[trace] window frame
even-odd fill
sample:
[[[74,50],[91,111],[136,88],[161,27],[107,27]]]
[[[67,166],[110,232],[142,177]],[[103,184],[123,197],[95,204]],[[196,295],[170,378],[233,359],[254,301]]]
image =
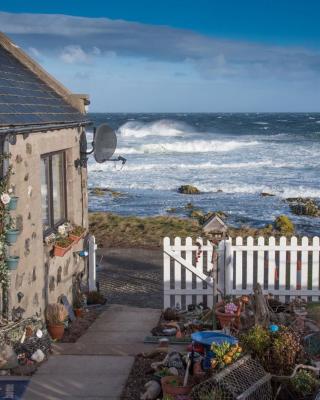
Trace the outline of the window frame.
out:
[[[56,231],[59,226],[67,221],[68,210],[67,205],[67,178],[66,155],[66,150],[60,150],[54,152],[46,153],[41,155],[41,160],[48,160],[48,168],[46,168],[47,178],[48,196],[48,228],[44,230],[43,218],[43,214],[42,217],[43,231],[44,237],[47,236]],[[63,218],[58,221],[54,224],[54,219],[53,182],[52,157],[57,154],[62,155],[63,161],[63,170],[61,176],[63,180],[63,196],[64,214]],[[43,200],[41,196],[41,205]]]

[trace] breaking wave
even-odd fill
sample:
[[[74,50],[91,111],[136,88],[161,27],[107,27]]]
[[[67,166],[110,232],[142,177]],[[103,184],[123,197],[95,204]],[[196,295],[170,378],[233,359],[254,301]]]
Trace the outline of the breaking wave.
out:
[[[149,123],[145,123],[138,121],[128,121],[118,129],[118,133],[125,138],[141,138],[149,136],[173,137],[182,136],[188,133],[192,132],[191,127],[184,123],[177,121],[173,121],[164,119]]]
[[[128,147],[120,148],[116,151],[121,154],[136,154],[159,153],[197,153],[220,152],[225,152],[232,151],[239,148],[257,145],[260,142],[254,141],[247,142],[233,141],[221,141],[213,140],[209,141],[203,140],[196,140],[194,141],[184,141],[179,142],[147,144],[136,147]]]

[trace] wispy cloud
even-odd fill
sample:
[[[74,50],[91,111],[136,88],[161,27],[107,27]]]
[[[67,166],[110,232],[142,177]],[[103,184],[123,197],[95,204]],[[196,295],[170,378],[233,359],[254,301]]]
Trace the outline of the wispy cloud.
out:
[[[107,54],[116,54],[120,56],[144,57],[151,60],[189,63],[205,78],[209,79],[213,77],[248,77],[252,79],[257,78],[283,78],[289,80],[308,79],[320,75],[320,53],[315,50],[301,48],[276,46],[232,40],[227,40],[201,35],[191,31],[162,26],[157,26],[118,20],[112,20],[105,18],[88,18],[60,15],[45,15],[0,13],[0,25],[2,30],[12,36],[15,40],[26,48],[31,48],[46,55],[53,53],[66,63],[90,63],[94,57]]]

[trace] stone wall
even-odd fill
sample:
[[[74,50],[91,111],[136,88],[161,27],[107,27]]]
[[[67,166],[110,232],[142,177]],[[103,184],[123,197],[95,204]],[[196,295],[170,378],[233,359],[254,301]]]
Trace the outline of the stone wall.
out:
[[[18,136],[16,145],[10,145],[11,161],[14,167],[14,174],[10,180],[15,188],[15,195],[19,197],[17,209],[11,213],[16,220],[17,228],[21,230],[17,243],[10,248],[10,254],[21,257],[17,270],[11,272],[11,284],[9,296],[9,311],[20,307],[25,310],[23,316],[28,317],[37,313],[43,315],[46,304],[52,302],[56,302],[59,296],[65,294],[72,302],[72,280],[75,273],[87,270],[86,261],[73,253],[82,249],[83,239],[76,245],[63,257],[52,257],[53,246],[44,244],[41,208],[41,191],[40,158],[43,154],[62,150],[66,150],[67,196],[68,219],[71,223],[88,227],[87,208],[88,204],[87,191],[87,171],[83,168],[76,169],[74,165],[75,159],[79,158],[79,141],[82,128],[74,128]]]

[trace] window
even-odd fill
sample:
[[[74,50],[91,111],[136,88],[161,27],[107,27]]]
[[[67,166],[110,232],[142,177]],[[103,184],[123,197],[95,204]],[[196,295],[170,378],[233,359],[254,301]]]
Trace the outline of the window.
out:
[[[66,207],[66,178],[65,155],[64,151],[41,156],[41,186],[42,208],[42,216],[44,232],[48,233],[65,221],[67,212]]]

